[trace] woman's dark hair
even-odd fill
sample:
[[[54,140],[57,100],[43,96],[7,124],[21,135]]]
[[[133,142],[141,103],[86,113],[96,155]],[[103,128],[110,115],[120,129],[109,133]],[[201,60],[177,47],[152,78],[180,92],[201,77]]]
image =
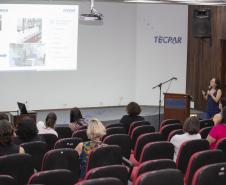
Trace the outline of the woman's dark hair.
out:
[[[13,131],[14,131],[12,126],[10,122],[7,120],[0,120],[0,144],[5,145],[7,145],[11,143],[13,135]]]
[[[7,114],[0,112],[0,120],[5,120],[9,121],[9,118]]]
[[[183,128],[183,130],[186,134],[186,132],[190,134],[191,135],[197,134],[199,132],[200,126],[200,122],[198,118],[194,116],[190,116],[192,117],[187,118],[184,123]]]
[[[16,133],[19,138],[20,139],[24,142],[28,142],[37,136],[38,132],[38,130],[35,122],[34,119],[31,118],[27,116],[28,117],[24,117],[18,124],[17,128]]]
[[[226,105],[223,109],[222,117],[223,117],[222,121],[221,122],[222,124],[226,124]]]
[[[49,127],[54,128],[54,127],[56,123],[57,117],[55,113],[54,112],[50,112],[46,117],[45,122],[46,127]]]
[[[216,89],[217,90],[221,88],[221,83],[219,79],[215,78],[213,79],[215,79]]]
[[[130,102],[127,106],[126,108],[128,115],[132,116],[136,116],[140,114],[141,113],[141,109],[139,105],[135,102]]]
[[[71,109],[70,114],[70,121],[71,123],[78,122],[79,122],[79,119],[82,119],[82,115],[80,109],[76,107],[75,107]]]
[[[224,97],[222,97],[220,101],[220,102],[222,105],[222,107],[225,107],[226,105],[226,98]]]

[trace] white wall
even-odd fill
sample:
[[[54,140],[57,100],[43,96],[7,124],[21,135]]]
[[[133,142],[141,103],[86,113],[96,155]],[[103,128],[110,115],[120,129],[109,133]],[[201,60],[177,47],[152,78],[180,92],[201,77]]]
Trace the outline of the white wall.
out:
[[[172,82],[169,92],[185,93],[186,87],[186,76],[187,54],[187,27],[188,7],[180,5],[160,5],[140,4],[137,6],[136,45],[136,100],[143,105],[158,105],[159,89],[152,90],[152,87],[175,76],[178,80]],[[155,43],[154,36],[169,36],[182,37],[182,44],[162,43]],[[166,92],[169,84],[166,84],[163,88],[163,92]]]

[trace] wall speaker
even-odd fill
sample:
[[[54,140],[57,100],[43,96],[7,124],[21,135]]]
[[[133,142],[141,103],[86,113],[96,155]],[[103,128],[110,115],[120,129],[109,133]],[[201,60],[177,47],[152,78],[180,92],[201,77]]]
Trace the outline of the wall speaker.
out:
[[[211,13],[210,9],[196,9],[193,11],[192,24],[192,33],[193,37],[202,38],[207,38],[211,37]]]

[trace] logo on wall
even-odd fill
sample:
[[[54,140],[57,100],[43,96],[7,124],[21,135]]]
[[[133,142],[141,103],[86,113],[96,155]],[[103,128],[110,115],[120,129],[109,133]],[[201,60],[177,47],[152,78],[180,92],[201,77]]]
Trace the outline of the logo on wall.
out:
[[[154,36],[154,42],[157,44],[182,44],[182,37],[178,36],[180,37],[168,36]]]

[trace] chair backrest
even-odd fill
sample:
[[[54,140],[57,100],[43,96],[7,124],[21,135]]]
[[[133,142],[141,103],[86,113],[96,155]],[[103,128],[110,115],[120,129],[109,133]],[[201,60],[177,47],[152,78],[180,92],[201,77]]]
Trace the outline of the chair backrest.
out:
[[[68,170],[63,169],[60,169],[56,170],[49,170],[36,173],[33,174],[30,178],[28,182],[28,185],[35,184],[54,185],[74,185],[74,179],[72,172]]]
[[[111,177],[119,179],[125,185],[127,185],[128,184],[129,176],[127,168],[123,165],[108,165],[110,166],[105,166],[96,168],[89,170],[89,171],[86,175],[85,179],[93,179],[107,177]]]
[[[186,172],[184,180],[186,185],[191,185],[193,177],[196,171],[200,168],[206,165],[223,162],[225,162],[226,160],[223,152],[219,150],[209,150],[205,151],[197,152],[196,153],[192,155],[191,159],[189,161],[188,167]]]
[[[181,124],[181,121],[177,119],[166,119],[162,121],[160,125],[160,128],[166,125],[174,124],[177,123]]]
[[[200,123],[200,129],[207,127],[215,126],[214,125],[214,123],[212,119],[208,119],[206,120],[201,120]]]
[[[158,141],[160,142],[155,142],[146,144],[143,149],[141,155],[139,162],[141,163],[149,160],[160,159],[173,159],[174,153],[174,147],[172,143],[165,141]]]
[[[55,129],[58,134],[58,138],[60,139],[64,138],[68,138],[71,137],[72,133],[71,129],[67,126],[69,125],[57,125],[56,124]]]
[[[2,156],[0,158],[0,174],[10,175],[11,176],[15,179],[16,183],[16,185],[21,185],[26,184],[30,176],[34,173],[34,169],[31,155],[27,154],[12,154],[8,155]]]
[[[91,169],[98,167],[110,165],[122,164],[122,154],[121,149],[119,146],[113,145],[106,145],[108,146],[103,146],[98,148],[91,152],[89,158],[87,166],[87,172]]]
[[[219,149],[223,151],[226,158],[226,138],[223,138],[219,140],[216,144],[216,148]]]
[[[86,125],[85,125],[78,127],[77,130],[85,130],[89,127]]]
[[[129,128],[128,135],[131,136],[133,129],[139,126],[146,125],[151,125],[151,123],[147,121],[134,121],[136,122],[131,123]]]
[[[0,175],[0,185],[16,185],[15,179],[11,176],[9,175]]]
[[[171,132],[174,130],[181,129],[182,129],[182,125],[178,123],[174,123],[176,124],[172,124],[166,125],[162,127],[161,126],[160,132],[164,137],[165,140],[167,140],[170,133]]]
[[[135,183],[135,185],[171,185],[184,185],[183,179],[183,175],[182,174],[179,170],[175,169],[163,169],[165,170],[160,170],[144,173],[143,175],[139,176]]]
[[[134,128],[131,134],[131,148],[134,149],[136,142],[139,136],[146,133],[150,133],[155,132],[155,128],[153,126],[149,125],[141,125],[143,126],[139,126],[135,128]]]
[[[170,159],[160,159],[158,160],[152,160],[144,162],[139,165],[135,171],[135,173],[133,175],[133,181],[134,183],[136,179],[141,175],[147,172],[156,171],[154,170],[169,169],[176,169],[176,165],[174,161]]]
[[[73,131],[72,137],[77,137],[82,139],[83,141],[84,142],[89,141],[88,137],[87,136],[86,129],[82,129],[84,130],[78,130],[74,132]]]
[[[121,147],[122,155],[128,159],[129,159],[131,152],[130,139],[128,135],[126,134],[114,134],[116,135],[111,135],[106,137],[103,142],[109,145],[117,145]]]
[[[226,183],[226,163],[217,163],[215,164],[207,165],[198,169],[195,173],[194,177],[192,181],[192,185],[213,185],[211,184],[218,185],[225,185]]]
[[[164,137],[159,133],[155,132],[153,133],[148,133],[140,135],[137,140],[134,148],[134,158],[138,161],[139,161],[142,150],[147,143],[149,143],[159,141],[164,141]]]
[[[106,139],[104,138],[110,135],[119,134],[126,134],[126,131],[124,127],[112,127],[107,129],[106,130],[106,135],[102,137],[102,140]]]
[[[54,149],[65,148],[70,148],[75,149],[75,148],[78,144],[82,142],[82,139],[80,138],[72,137],[74,138],[69,138],[59,139],[55,144]]]
[[[199,134],[200,134],[202,139],[206,139],[209,133],[212,128],[212,126],[210,127],[205,127],[199,130]]]
[[[177,135],[181,135],[185,133],[184,132],[183,129],[176,129],[178,130],[174,130],[170,132],[168,136],[167,141],[170,141],[171,140],[173,136]]]
[[[50,150],[54,148],[55,143],[58,139],[56,135],[52,134],[42,134],[38,135],[44,140],[42,141],[45,141],[47,145],[48,150]]]
[[[198,140],[193,140],[184,142],[181,146],[177,157],[176,164],[178,169],[181,170],[185,175],[189,161],[192,155],[197,152],[207,150],[209,149],[209,142],[207,140],[201,139],[196,139]]]
[[[80,172],[80,166],[79,157],[78,153],[74,150],[69,148],[65,148],[61,149],[56,149],[48,151],[45,155],[43,159],[42,167],[42,171],[45,170],[65,169],[69,170],[72,172],[75,183],[76,182],[78,181]]]
[[[107,126],[106,125],[106,129],[116,127],[121,127],[123,125],[119,123],[115,124],[111,124]]]
[[[42,160],[44,156],[48,149],[47,144],[45,142],[37,141],[35,142],[31,142],[22,144],[21,146],[24,148],[25,152],[26,153],[30,154],[32,156],[32,160],[34,168],[38,171],[42,170],[41,169]]]
[[[123,185],[123,184],[119,179],[110,177],[106,177],[108,178],[101,178],[86,180],[80,182],[75,185]]]

